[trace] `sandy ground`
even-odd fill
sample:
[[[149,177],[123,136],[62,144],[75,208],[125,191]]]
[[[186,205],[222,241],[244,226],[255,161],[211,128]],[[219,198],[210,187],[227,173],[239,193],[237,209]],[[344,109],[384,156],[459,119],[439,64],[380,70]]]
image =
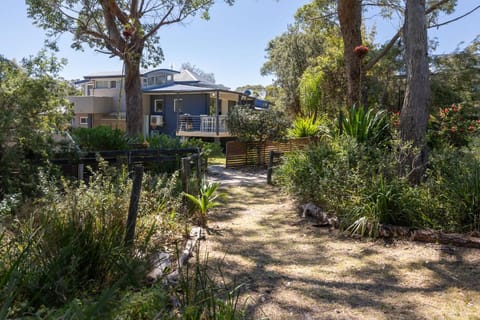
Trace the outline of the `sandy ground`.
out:
[[[458,248],[433,244],[423,244],[405,241],[395,241],[388,244],[384,241],[356,240],[325,228],[314,227],[315,221],[301,218],[294,202],[277,188],[266,185],[266,172],[224,170],[219,167],[209,170],[210,181],[221,181],[223,191],[228,195],[224,206],[211,213],[209,223],[212,233],[202,245],[202,249],[208,253],[209,264],[218,280],[242,285],[242,306],[246,311],[245,319],[480,319],[480,250]]]

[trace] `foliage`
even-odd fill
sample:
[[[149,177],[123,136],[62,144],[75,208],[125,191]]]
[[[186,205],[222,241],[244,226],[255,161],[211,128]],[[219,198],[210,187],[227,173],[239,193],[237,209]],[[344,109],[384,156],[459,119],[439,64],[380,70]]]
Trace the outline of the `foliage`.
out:
[[[126,171],[107,167],[103,162],[99,172],[93,173],[88,185],[81,182],[77,185],[64,181],[60,190],[56,183],[44,178],[42,182],[43,196],[19,208],[16,215],[5,224],[1,244],[0,279],[6,279],[7,285],[0,290],[0,296],[10,297],[10,312],[19,315],[35,310],[42,305],[48,307],[58,307],[71,302],[73,298],[89,295],[95,296],[100,293],[129,285],[137,286],[144,277],[150,264],[148,257],[157,250],[165,247],[181,238],[183,231],[180,218],[175,212],[180,208],[181,202],[180,192],[175,176],[171,179],[164,177],[145,177],[142,195],[140,200],[135,245],[136,250],[132,251],[125,248],[124,243],[125,225],[128,207],[131,182]],[[9,285],[15,285],[16,291],[8,292]]]
[[[53,133],[64,129],[70,116],[70,105],[65,97],[72,91],[69,83],[54,79],[64,63],[42,51],[37,56],[22,60],[21,66],[0,57],[0,199],[6,194],[20,193],[29,194],[35,191],[35,185],[39,166],[46,166],[46,159],[56,148],[53,139]]]
[[[476,120],[471,109],[462,107],[459,103],[458,105],[453,104],[450,106],[439,109],[437,114],[430,115],[428,136],[429,136],[430,145],[437,148],[447,145],[451,145],[455,147],[461,147],[468,146],[475,134],[477,134],[480,126],[480,120]]]
[[[218,183],[214,183],[210,184],[204,180],[201,185],[198,196],[191,194],[187,193],[183,194],[195,205],[196,209],[196,218],[198,222],[202,227],[206,227],[208,218],[207,215],[209,210],[222,204],[216,200],[223,195],[217,192],[219,185]]]
[[[221,286],[211,277],[208,267],[208,255],[206,254],[202,262],[200,259],[200,253],[198,249],[195,255],[197,258],[193,267],[188,267],[180,275],[179,284],[180,290],[176,291],[176,297],[179,302],[179,310],[184,319],[224,319],[228,320],[243,319],[243,311],[239,305],[240,296],[243,285],[237,285],[234,281],[232,285],[227,285],[222,273],[221,267],[219,268]]]
[[[322,53],[321,38],[314,34],[304,32],[298,27],[292,26],[284,33],[269,42],[267,49],[267,61],[263,66],[261,71],[262,75],[275,75],[276,79],[275,84],[281,89],[279,98],[277,104],[283,106],[288,113],[295,115],[300,112],[300,101],[298,89],[301,76],[304,71],[309,65],[309,59],[314,58]]]
[[[479,36],[461,51],[458,49],[454,52],[450,54],[434,56],[432,61],[434,72],[431,78],[431,89],[432,93],[431,104],[434,106],[438,106],[454,104],[472,104],[480,101],[480,76],[478,72],[478,66],[480,63],[480,37]]]
[[[365,108],[354,106],[349,109],[347,116],[342,118],[342,129],[343,133],[355,138],[359,142],[363,143],[367,142],[378,143],[385,141],[389,136],[389,121],[386,112],[382,110],[376,112],[372,109],[365,110]]]
[[[154,135],[146,138],[146,141],[150,149],[169,149],[192,148],[200,148],[203,154],[207,157],[224,157],[222,146],[218,143],[207,142],[200,139],[192,138],[187,139],[183,140],[177,137],[172,137],[168,135],[164,134]]]
[[[92,128],[76,128],[72,130],[72,136],[81,149],[85,151],[94,151],[117,150],[127,150],[130,141],[122,130],[118,129],[114,129],[108,126],[99,126]]]
[[[288,129],[287,133],[289,137],[314,137],[318,136],[323,135],[323,136],[328,135],[329,130],[326,122],[327,122],[326,118],[321,118],[315,119],[312,117],[297,117],[293,123],[293,127]]]
[[[285,137],[286,131],[289,125],[289,122],[286,118],[283,112],[272,109],[258,111],[246,106],[236,106],[228,115],[227,123],[230,132],[240,140],[247,142],[263,142],[268,140],[272,141],[279,140]]]
[[[419,228],[432,228],[452,232],[461,232],[479,230],[480,169],[479,160],[475,158],[476,151],[469,152],[450,146],[432,150],[431,159],[425,182],[413,187],[407,179],[398,177],[398,160],[403,151],[401,142],[396,139],[380,145],[361,143],[349,136],[339,136],[310,146],[308,149],[287,154],[284,162],[275,173],[277,182],[302,202],[313,202],[339,217],[342,227],[354,233],[375,236],[378,224],[391,224]]]

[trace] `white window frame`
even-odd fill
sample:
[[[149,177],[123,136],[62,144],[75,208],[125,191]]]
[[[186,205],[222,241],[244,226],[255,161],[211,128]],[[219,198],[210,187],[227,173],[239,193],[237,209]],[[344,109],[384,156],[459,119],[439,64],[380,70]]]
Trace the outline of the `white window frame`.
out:
[[[110,85],[110,84],[109,80],[96,80],[95,83],[95,88],[98,89],[109,89]]]
[[[153,111],[156,113],[163,113],[164,111],[164,99],[162,98],[158,99],[155,99],[154,102],[154,106]],[[157,102],[160,102],[161,104],[161,108],[160,111],[157,107]]]
[[[84,117],[82,116],[80,117],[79,118],[79,124],[82,125],[88,125],[88,117]]]

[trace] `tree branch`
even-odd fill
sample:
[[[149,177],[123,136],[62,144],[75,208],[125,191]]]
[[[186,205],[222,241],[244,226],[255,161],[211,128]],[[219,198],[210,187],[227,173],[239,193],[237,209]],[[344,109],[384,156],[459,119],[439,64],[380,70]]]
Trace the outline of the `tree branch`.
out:
[[[403,31],[403,27],[397,31],[397,32],[389,41],[387,44],[378,55],[371,59],[366,65],[364,69],[366,71],[370,70],[381,58],[385,56],[399,38]],[[441,5],[448,3],[451,0],[442,0],[434,4],[427,9],[425,11],[426,16],[427,15],[438,9]],[[476,7],[472,12],[479,8],[480,6]]]
[[[383,58],[394,45],[396,41],[400,38],[401,33],[403,32],[403,28],[400,28],[397,32],[391,39],[388,43],[375,57],[368,61],[368,62],[364,68],[365,72],[371,69],[381,58]]]
[[[150,37],[158,31],[160,27],[167,23],[165,22],[169,16],[172,12],[174,8],[174,6],[171,6],[167,11],[160,22],[156,24],[154,28],[153,28],[146,34],[145,34],[143,38],[144,40],[149,38]],[[173,20],[170,23],[178,22],[181,21],[180,17],[178,18]]]
[[[430,28],[437,28],[441,26],[448,25],[446,24],[452,23],[461,19],[471,14],[477,10],[480,9],[480,5],[478,5],[478,6],[466,13],[460,16],[442,23],[437,24],[427,27]]]

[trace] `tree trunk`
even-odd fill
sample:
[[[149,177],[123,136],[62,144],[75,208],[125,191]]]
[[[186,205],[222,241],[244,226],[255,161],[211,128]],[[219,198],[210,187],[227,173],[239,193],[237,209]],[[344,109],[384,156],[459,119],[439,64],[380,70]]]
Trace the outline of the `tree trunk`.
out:
[[[133,53],[131,55],[137,55],[139,59],[135,58],[125,59],[125,69],[126,73],[125,80],[126,110],[126,131],[128,136],[135,137],[143,134],[143,112],[142,93],[140,75],[140,58],[142,55],[142,51]]]
[[[361,60],[354,52],[355,47],[360,46],[362,43],[361,29],[362,17],[362,0],[339,0],[337,9],[344,46],[344,57],[346,69],[348,97],[347,102],[349,106],[356,104],[358,105],[359,99],[359,90],[361,75]]]
[[[400,175],[406,175],[411,183],[418,184],[421,180],[425,170],[427,159],[426,133],[428,116],[429,90],[429,75],[427,41],[427,27],[425,13],[425,0],[407,0],[404,31],[405,43],[405,56],[407,71],[407,83],[406,92],[400,118],[400,136],[406,147],[400,159]]]

